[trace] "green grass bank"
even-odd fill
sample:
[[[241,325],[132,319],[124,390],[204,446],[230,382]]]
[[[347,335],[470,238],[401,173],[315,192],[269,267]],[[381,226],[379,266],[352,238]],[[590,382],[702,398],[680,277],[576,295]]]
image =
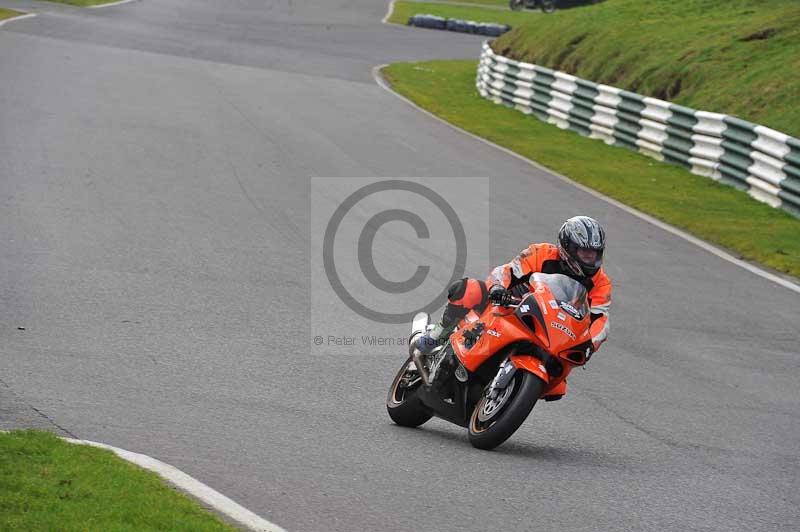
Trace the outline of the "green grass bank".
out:
[[[800,135],[800,2],[796,0],[607,0],[600,4],[560,11],[548,16],[517,23],[512,31],[498,38],[494,45],[495,51],[506,56],[574,74],[580,77],[703,110],[725,113],[768,126],[794,136]]]
[[[13,431],[0,434],[0,530],[18,531],[79,531],[88,530],[127,531],[156,530],[185,531],[232,531],[236,530],[186,496],[165,484],[156,474],[141,469],[117,457],[110,451],[65,442],[49,433],[37,431]]]
[[[398,63],[385,68],[382,73],[394,89],[427,110],[464,129],[523,155],[596,190],[704,239],[731,250],[733,254],[800,277],[800,221],[780,209],[774,209],[751,198],[745,193],[707,178],[694,175],[679,167],[658,162],[632,151],[607,146],[603,143],[560,129],[514,110],[493,103],[481,97],[475,87],[476,61],[432,61],[420,63]]]
[[[438,2],[397,2],[390,22],[405,24],[411,15],[425,13],[448,17],[509,24],[514,29],[496,40],[494,50],[506,56],[570,73],[588,79],[702,110],[725,113],[768,126],[794,136],[800,136],[800,51],[800,0],[606,0],[598,4],[560,10],[545,16],[536,11],[513,12],[482,7],[478,3],[488,6],[506,6],[507,2],[496,0],[466,0],[477,5],[469,7]]]

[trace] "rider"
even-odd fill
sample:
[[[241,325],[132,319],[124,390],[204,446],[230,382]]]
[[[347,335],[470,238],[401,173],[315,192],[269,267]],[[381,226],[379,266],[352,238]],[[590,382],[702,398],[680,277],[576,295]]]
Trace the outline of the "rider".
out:
[[[595,219],[585,216],[575,216],[565,221],[558,232],[558,245],[547,243],[531,244],[510,262],[495,268],[485,282],[474,279],[464,278],[452,284],[448,291],[448,304],[443,313],[441,321],[425,335],[417,337],[413,344],[422,354],[430,353],[437,345],[444,344],[459,322],[471,310],[481,313],[490,302],[508,303],[512,297],[519,297],[527,293],[529,286],[528,282],[532,273],[564,274],[578,281],[587,289],[592,323],[590,329],[593,352],[607,339],[609,327],[608,320],[612,284],[601,266],[605,247],[605,231]]]

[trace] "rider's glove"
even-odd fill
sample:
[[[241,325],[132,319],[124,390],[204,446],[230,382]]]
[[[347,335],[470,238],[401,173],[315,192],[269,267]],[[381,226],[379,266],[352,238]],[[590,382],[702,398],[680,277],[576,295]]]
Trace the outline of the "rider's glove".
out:
[[[493,285],[489,291],[488,298],[496,305],[508,305],[512,300],[512,295],[510,291],[505,288],[501,285]]]

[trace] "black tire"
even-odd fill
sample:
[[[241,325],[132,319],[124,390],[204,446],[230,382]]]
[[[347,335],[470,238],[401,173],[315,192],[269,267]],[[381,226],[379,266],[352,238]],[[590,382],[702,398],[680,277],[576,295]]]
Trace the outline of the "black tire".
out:
[[[513,11],[518,11],[522,10],[525,6],[525,0],[510,0],[509,5],[510,9]]]
[[[517,370],[513,380],[514,387],[504,405],[486,422],[479,420],[479,413],[483,409],[487,399],[485,395],[479,400],[470,418],[469,427],[469,440],[473,446],[480,449],[489,450],[501,445],[520,427],[530,413],[544,389],[544,382],[533,374],[522,370]]]
[[[556,0],[541,0],[541,9],[543,13],[552,13],[555,11],[556,7]]]
[[[387,411],[392,421],[398,425],[408,427],[416,427],[421,425],[428,421],[433,415],[431,411],[426,407],[416,395],[416,388],[421,385],[421,381],[410,388],[401,388],[402,382],[407,375],[415,373],[408,370],[411,360],[409,357],[403,364],[396,375],[390,388],[386,401]]]

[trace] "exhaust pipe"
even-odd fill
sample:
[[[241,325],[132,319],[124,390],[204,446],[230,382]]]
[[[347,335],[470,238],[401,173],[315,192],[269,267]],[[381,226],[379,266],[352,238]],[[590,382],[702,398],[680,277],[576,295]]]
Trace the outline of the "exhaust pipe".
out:
[[[430,315],[424,312],[419,312],[414,318],[412,324],[412,333],[409,342],[409,353],[425,386],[430,386],[430,379],[429,374],[424,365],[423,355],[414,346],[414,342],[416,337],[425,333],[430,322]]]
[[[411,357],[424,384],[424,385],[429,386],[430,382],[429,374],[427,370],[424,365],[423,356],[418,349],[412,347]]]

